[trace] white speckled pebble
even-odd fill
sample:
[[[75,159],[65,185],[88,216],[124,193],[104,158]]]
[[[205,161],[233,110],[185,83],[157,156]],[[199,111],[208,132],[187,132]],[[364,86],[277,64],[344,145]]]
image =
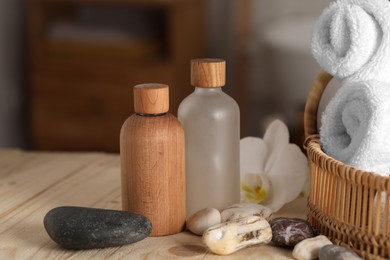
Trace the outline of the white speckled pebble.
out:
[[[292,253],[293,257],[298,260],[306,260],[317,259],[319,255],[319,250],[324,246],[332,243],[326,236],[321,235],[303,240],[297,244],[295,246]]]
[[[256,216],[250,216],[215,225],[204,232],[202,240],[211,252],[221,255],[227,255],[251,245],[260,244],[265,244],[270,242],[272,237],[272,231],[268,222],[263,218]]]
[[[267,220],[268,221],[271,219],[272,213],[271,209],[259,204],[248,202],[242,202],[240,203],[234,204],[226,208],[221,211],[221,218],[222,218],[221,222],[225,222],[244,217],[253,216],[258,216],[263,218]]]
[[[202,235],[204,231],[210,227],[215,225],[221,223],[221,215],[219,211],[217,209],[213,208],[205,208],[195,213],[188,218],[187,223],[187,228],[193,233],[197,235]]]

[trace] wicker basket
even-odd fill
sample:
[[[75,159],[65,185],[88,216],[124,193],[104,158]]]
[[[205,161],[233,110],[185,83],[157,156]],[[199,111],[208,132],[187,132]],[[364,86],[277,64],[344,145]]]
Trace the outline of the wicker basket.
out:
[[[317,232],[328,237],[333,243],[349,247],[366,259],[390,259],[390,225],[389,221],[390,199],[390,178],[367,172],[348,166],[326,155],[321,149],[317,127],[317,113],[319,102],[324,91],[332,76],[321,71],[308,96],[305,109],[304,121],[305,135],[305,145],[309,162],[311,180],[310,187],[310,194],[308,200],[308,220]]]

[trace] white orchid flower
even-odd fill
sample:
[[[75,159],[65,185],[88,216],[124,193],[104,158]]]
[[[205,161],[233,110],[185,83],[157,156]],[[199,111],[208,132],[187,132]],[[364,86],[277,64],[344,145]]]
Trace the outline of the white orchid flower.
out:
[[[248,137],[241,139],[240,144],[241,199],[247,201],[261,204],[268,207],[274,212],[278,211],[283,205],[295,199],[302,190],[306,180],[308,172],[308,165],[306,157],[297,145],[289,143],[289,133],[285,124],[279,120],[275,120],[268,126],[263,139],[256,137]]]

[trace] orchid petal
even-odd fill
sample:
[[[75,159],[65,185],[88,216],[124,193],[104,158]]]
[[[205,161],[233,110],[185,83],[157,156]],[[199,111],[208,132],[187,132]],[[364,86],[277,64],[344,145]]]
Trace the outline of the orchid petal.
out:
[[[259,173],[264,172],[264,168],[266,157],[265,155],[269,152],[266,145],[262,139],[257,137],[246,137],[240,140],[240,174],[247,173]]]
[[[289,143],[289,135],[287,126],[281,120],[274,120],[267,129],[263,141],[261,138],[249,137],[242,139],[240,143],[240,169],[241,181],[240,185],[241,191],[241,198],[246,201],[256,202],[268,207],[274,212],[279,210],[285,204],[295,199],[300,193],[305,184],[306,179],[308,172],[308,166],[306,157],[297,145]]]
[[[287,144],[276,159],[277,163],[272,167],[271,171],[266,173],[271,182],[272,187],[269,195],[262,205],[269,207],[274,212],[278,211],[283,205],[297,198],[305,183],[308,172],[308,167],[306,158],[298,146],[294,144]]]
[[[269,172],[273,166],[277,163],[280,157],[280,153],[284,150],[286,145],[289,144],[289,132],[287,127],[282,121],[278,120],[274,120],[268,127],[264,135],[264,141],[267,146],[268,150],[268,156],[266,160],[264,171]]]

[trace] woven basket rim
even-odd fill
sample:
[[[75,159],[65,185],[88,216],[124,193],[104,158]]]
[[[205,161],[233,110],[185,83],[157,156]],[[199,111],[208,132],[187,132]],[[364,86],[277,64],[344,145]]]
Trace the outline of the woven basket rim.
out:
[[[318,158],[326,158],[327,163],[321,163],[323,170],[325,165],[332,164],[333,167],[337,167],[338,171],[347,174],[351,174],[352,173],[357,174],[363,178],[368,178],[368,174],[374,176],[382,181],[381,185],[385,185],[390,192],[389,181],[390,183],[390,177],[381,175],[377,173],[365,171],[348,165],[329,156],[321,149],[320,140],[317,127],[317,114],[320,101],[321,97],[327,86],[330,81],[332,80],[333,76],[328,73],[324,71],[320,71],[311,89],[307,98],[304,114],[304,122],[305,136],[304,147],[308,152],[310,147],[317,148],[312,150]],[[345,175],[345,179],[352,180],[356,177],[351,178]],[[331,170],[328,167],[327,170]],[[381,190],[385,190],[383,187]]]
[[[333,169],[339,169],[332,173],[343,179],[348,180],[352,184],[360,185],[368,187],[373,188],[378,191],[387,191],[390,195],[390,176],[384,176],[377,174],[379,173],[365,171],[346,164],[331,157],[324,152],[321,148],[320,142],[318,136],[309,136],[305,145],[307,153],[311,153],[311,158],[317,158],[316,163],[317,166],[325,171],[332,172]]]

